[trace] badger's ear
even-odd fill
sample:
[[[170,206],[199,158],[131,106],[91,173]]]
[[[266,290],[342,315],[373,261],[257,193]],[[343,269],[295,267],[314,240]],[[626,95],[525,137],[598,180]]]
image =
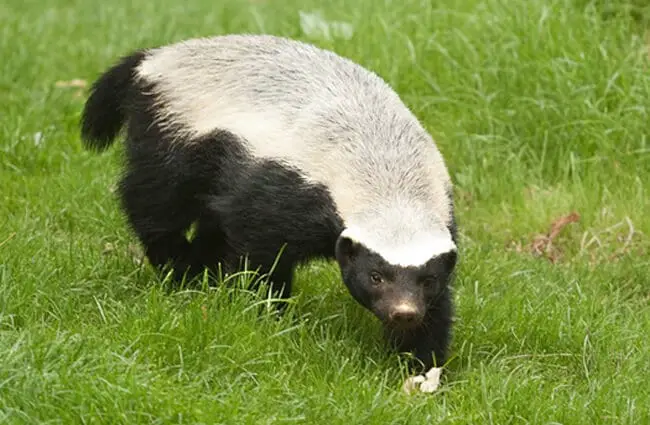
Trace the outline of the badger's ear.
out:
[[[336,258],[339,263],[341,267],[347,266],[350,262],[354,260],[359,251],[360,245],[350,238],[344,235],[340,235],[337,240],[335,250]]]

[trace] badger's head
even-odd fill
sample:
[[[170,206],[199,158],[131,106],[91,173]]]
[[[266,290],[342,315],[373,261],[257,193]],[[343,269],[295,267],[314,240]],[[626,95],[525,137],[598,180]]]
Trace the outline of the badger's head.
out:
[[[406,241],[400,237],[391,245],[387,239],[380,243],[371,233],[348,227],[338,237],[335,250],[342,277],[352,296],[386,325],[392,328],[405,330],[420,325],[428,309],[440,294],[447,289],[457,263],[457,253],[455,244],[450,233],[445,232],[421,234]]]

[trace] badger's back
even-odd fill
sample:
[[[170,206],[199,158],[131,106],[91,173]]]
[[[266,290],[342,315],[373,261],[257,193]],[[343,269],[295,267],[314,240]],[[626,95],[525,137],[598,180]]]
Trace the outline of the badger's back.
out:
[[[349,130],[356,132],[372,123],[368,121],[381,115],[398,113],[409,114],[395,94],[380,78],[346,59],[311,45],[278,37],[262,35],[229,35],[191,40],[148,51],[146,57],[137,68],[137,75],[145,82],[155,84],[155,91],[161,101],[159,113],[161,119],[168,119],[190,135],[197,136],[212,132],[216,128],[224,128],[246,137],[255,153],[260,156],[294,155],[299,149],[327,148],[326,144],[338,144],[338,140],[296,143],[288,138],[302,131],[330,133],[338,126],[339,131]],[[260,137],[270,142],[257,143]]]
[[[167,128],[177,133],[178,143],[190,143],[218,129],[227,130],[240,137],[253,158],[276,160],[298,169],[309,179],[327,186],[350,233],[381,251],[393,247],[420,245],[425,250],[449,250],[447,242],[433,249],[430,241],[449,241],[448,225],[452,218],[449,177],[441,156],[431,138],[395,93],[381,78],[358,65],[331,52],[303,43],[273,36],[230,35],[187,41],[147,51],[136,70],[137,80],[151,91],[157,99],[157,119]]]

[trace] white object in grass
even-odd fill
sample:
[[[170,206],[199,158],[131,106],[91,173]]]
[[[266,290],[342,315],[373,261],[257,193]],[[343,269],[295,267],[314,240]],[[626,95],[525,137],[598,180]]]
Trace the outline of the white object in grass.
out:
[[[406,393],[410,394],[417,391],[424,393],[432,393],[436,391],[440,384],[440,379],[442,371],[442,368],[437,368],[433,367],[424,375],[419,375],[408,378],[403,385],[403,389]]]

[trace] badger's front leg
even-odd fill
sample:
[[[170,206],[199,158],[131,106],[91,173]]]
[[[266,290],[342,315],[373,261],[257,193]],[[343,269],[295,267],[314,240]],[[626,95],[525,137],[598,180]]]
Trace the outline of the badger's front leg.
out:
[[[451,337],[451,330],[453,310],[449,290],[447,289],[441,293],[437,299],[428,308],[422,323],[415,328],[403,330],[386,327],[385,329],[387,338],[394,348],[400,352],[407,352],[412,354],[414,358],[409,365],[411,371],[415,373],[404,384],[404,389],[409,392],[415,389],[425,392],[432,392],[437,389],[442,367],[447,358],[448,347]]]

